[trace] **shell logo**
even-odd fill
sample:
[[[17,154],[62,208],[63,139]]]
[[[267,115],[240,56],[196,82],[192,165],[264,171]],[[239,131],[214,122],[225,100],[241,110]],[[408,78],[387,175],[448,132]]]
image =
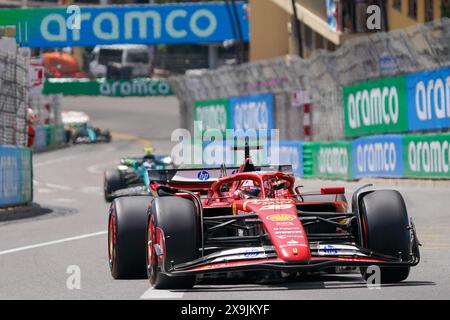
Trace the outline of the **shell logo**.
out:
[[[271,221],[277,222],[282,221],[292,221],[296,219],[297,218],[293,215],[285,214],[275,214],[273,215],[267,216],[267,219]]]

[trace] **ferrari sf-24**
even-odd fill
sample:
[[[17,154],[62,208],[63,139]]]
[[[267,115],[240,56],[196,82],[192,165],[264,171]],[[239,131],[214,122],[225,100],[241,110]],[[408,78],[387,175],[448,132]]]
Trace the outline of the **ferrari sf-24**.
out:
[[[345,189],[341,187],[325,187],[315,191],[303,191],[302,186],[296,186],[290,166],[265,167],[253,165],[246,145],[244,163],[238,168],[229,167],[197,169],[149,170],[146,177],[150,183],[147,195],[117,198],[112,202],[109,212],[108,241],[109,264],[113,278],[120,279],[147,277],[155,289],[192,288],[199,279],[214,275],[265,277],[268,273],[286,279],[291,275],[347,268],[359,269],[365,281],[370,275],[369,266],[379,266],[381,283],[395,283],[407,279],[411,267],[416,266],[420,261],[419,243],[413,222],[409,219],[406,206],[401,194],[393,190],[375,190],[369,186],[360,187],[352,196],[350,210],[345,197]]]

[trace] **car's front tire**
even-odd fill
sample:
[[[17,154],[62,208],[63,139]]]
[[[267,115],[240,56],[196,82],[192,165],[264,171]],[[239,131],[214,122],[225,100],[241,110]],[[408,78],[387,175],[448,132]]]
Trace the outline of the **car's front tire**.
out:
[[[402,196],[398,191],[390,190],[377,190],[364,194],[360,200],[360,216],[363,232],[363,245],[364,247],[377,253],[395,257],[401,257],[403,261],[409,261],[409,256],[411,240],[409,221],[405,203]],[[410,270],[410,266],[400,267],[380,267],[381,275],[381,283],[395,283],[407,279]],[[366,280],[371,275],[367,273],[367,268],[360,268],[362,276]]]
[[[151,212],[148,217],[147,228],[147,244],[146,248],[147,266],[147,272],[149,280],[153,287],[157,289],[188,289],[194,287],[196,280],[196,276],[169,276],[163,273],[163,269],[167,270],[173,265],[195,260],[198,256],[198,246],[199,228],[195,206],[192,201],[178,197],[161,197],[154,200],[152,206]],[[162,256],[157,254],[163,249]]]

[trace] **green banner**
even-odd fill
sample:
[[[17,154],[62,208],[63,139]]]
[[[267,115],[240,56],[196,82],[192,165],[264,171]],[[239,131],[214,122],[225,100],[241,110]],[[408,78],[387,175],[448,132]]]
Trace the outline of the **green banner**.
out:
[[[403,146],[404,152],[403,156],[404,174],[405,177],[418,178],[435,178],[450,179],[450,133],[438,133],[436,134],[428,134],[406,135],[403,136]]]
[[[194,117],[194,121],[202,123],[202,131],[199,127],[199,123],[196,123],[196,130],[200,130],[200,132],[207,130],[220,130],[224,135],[226,130],[226,129],[230,128],[230,99],[219,99],[215,100],[211,100],[195,101]]]
[[[346,137],[351,137],[362,136],[371,134],[404,132],[408,130],[407,116],[406,81],[405,76],[392,77],[385,78],[344,87],[343,89],[345,124],[345,133]]]
[[[99,79],[95,80],[85,79],[49,79],[45,81],[43,92],[45,94],[58,94],[78,96],[78,95],[93,96],[127,97],[132,96],[167,96],[174,95],[167,80],[162,79],[136,78],[137,79],[123,80],[111,80]]]
[[[304,178],[320,178],[352,180],[351,165],[351,142],[341,141],[343,142],[314,142],[304,143],[303,148],[304,172]]]
[[[23,203],[30,203],[33,199],[33,181],[32,183],[33,178],[32,157],[32,152],[30,148],[21,147],[20,150],[21,177],[21,197]]]

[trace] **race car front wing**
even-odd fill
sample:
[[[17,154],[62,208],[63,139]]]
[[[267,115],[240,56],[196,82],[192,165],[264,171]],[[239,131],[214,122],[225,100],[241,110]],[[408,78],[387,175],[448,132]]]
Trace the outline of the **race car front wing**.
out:
[[[278,258],[273,247],[268,246],[262,247],[247,247],[222,251],[211,254],[191,262],[175,265],[168,270],[160,270],[164,273],[170,276],[180,276],[192,274],[201,274],[223,272],[265,270],[272,270],[289,272],[296,271],[317,271],[325,268],[343,266],[363,267],[372,265],[397,267],[406,266],[414,266],[418,264],[420,260],[419,245],[418,241],[414,241],[410,255],[410,259],[405,261],[398,257],[382,255],[355,245],[331,244],[323,244],[313,243],[310,245],[311,255],[311,259],[302,261],[285,261]]]

